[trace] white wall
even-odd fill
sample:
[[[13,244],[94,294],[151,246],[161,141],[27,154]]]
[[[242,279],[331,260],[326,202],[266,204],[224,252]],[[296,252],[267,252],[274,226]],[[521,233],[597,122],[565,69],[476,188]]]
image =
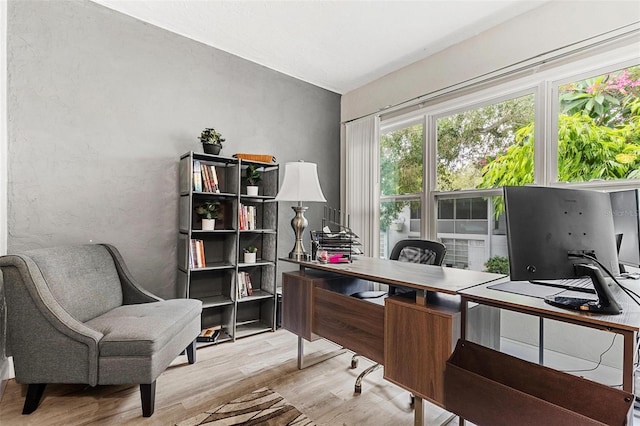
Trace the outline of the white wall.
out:
[[[389,105],[394,106],[486,74],[536,56],[622,27],[640,21],[640,1],[616,1],[600,0],[596,1],[553,1],[467,40],[343,95],[341,102],[341,121],[345,122],[380,111]]]

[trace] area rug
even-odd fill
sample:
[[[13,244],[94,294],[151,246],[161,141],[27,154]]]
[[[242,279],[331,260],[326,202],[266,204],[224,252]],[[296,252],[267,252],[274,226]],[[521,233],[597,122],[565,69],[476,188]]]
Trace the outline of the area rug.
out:
[[[233,400],[225,404],[181,422],[176,426],[191,426],[200,425],[221,426],[244,425],[281,426],[285,425],[300,426],[315,426],[312,422],[294,406],[289,403],[277,392],[265,387]]]

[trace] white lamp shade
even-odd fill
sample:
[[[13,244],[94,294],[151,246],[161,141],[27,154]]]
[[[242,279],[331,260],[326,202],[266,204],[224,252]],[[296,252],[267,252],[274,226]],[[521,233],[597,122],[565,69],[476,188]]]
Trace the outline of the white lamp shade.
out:
[[[285,170],[283,182],[279,191],[275,199],[278,201],[293,201],[297,202],[301,201],[312,202],[326,202],[319,183],[316,163],[298,162],[290,162],[285,164]]]

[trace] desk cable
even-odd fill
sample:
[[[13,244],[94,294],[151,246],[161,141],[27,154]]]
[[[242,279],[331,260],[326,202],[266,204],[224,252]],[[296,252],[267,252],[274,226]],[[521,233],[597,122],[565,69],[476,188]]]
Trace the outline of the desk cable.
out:
[[[586,369],[566,370],[560,370],[567,373],[571,373],[588,372],[596,370],[602,363],[602,361],[604,356],[614,345],[616,338],[619,335],[614,333],[613,338],[609,346],[600,354],[599,359],[597,363],[594,367]],[[610,387],[618,387],[621,385],[613,385]],[[637,345],[636,348],[637,350]]]

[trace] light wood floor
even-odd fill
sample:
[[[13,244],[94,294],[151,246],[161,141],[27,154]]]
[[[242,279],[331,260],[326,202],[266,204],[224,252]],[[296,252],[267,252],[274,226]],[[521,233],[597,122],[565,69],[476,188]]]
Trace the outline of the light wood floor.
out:
[[[138,386],[101,386],[94,388],[82,385],[48,385],[39,408],[28,417],[21,414],[26,388],[10,379],[0,403],[0,424],[5,425],[149,425],[170,425],[200,413],[263,386],[267,386],[279,393],[319,425],[413,425],[413,413],[409,406],[409,393],[383,379],[381,368],[364,379],[362,395],[353,395],[355,377],[371,363],[363,358],[356,370],[349,369],[351,353],[347,352],[302,370],[297,369],[297,337],[283,329],[227,343],[198,349],[196,365],[187,365],[185,356],[181,356],[157,380],[155,412],[151,418],[142,418]],[[305,345],[307,365],[324,354],[334,351],[338,348],[327,341],[319,340]],[[440,424],[449,414],[428,402],[425,406],[425,416],[429,424]]]

